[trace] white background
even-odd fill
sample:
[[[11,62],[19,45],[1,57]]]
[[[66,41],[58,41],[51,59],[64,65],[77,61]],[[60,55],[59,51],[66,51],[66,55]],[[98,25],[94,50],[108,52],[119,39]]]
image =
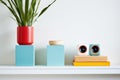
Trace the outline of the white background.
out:
[[[42,15],[42,17],[33,25],[35,29],[35,40],[34,44],[36,49],[36,64],[39,65],[45,65],[46,63],[46,47],[48,44],[49,40],[64,40],[66,58],[65,59],[66,65],[71,65],[74,56],[77,55],[77,44],[81,43],[84,44],[100,44],[101,48],[101,55],[109,56],[108,57],[111,62],[111,65],[120,65],[120,14],[120,0],[57,0],[54,5],[52,5],[46,13]],[[0,65],[15,65],[15,53],[16,37],[16,30],[17,26],[16,22],[11,19],[11,15],[9,11],[4,6],[0,4]],[[30,80],[36,79],[37,80],[51,80],[49,79],[54,80],[58,79],[71,80],[76,80],[81,79],[88,80],[102,80],[100,79],[112,80],[113,77],[114,79],[115,80],[119,80],[119,75],[109,75],[109,77],[104,75],[99,76],[97,75],[69,75],[65,76],[65,75],[58,76],[44,75],[45,76],[39,75],[32,75],[32,77],[28,76],[20,75],[22,76],[0,76],[1,80],[19,80],[23,79]],[[47,5],[46,1],[47,2],[50,2],[50,0],[43,1],[42,6],[42,8],[44,4]]]
[[[45,65],[46,63],[46,47],[48,44],[49,40],[62,40],[64,41],[65,51],[66,56],[65,61],[66,65],[71,65],[74,56],[77,55],[77,44],[81,43],[84,44],[100,44],[101,50],[101,55],[109,56],[108,57],[111,62],[111,65],[120,65],[120,45],[120,0],[57,0],[49,9],[46,13],[42,15],[37,22],[33,25],[35,29],[35,40],[34,45],[36,49],[36,64],[39,65]],[[0,4],[0,64],[3,65],[14,65],[15,63],[15,45],[17,45],[16,40],[16,30],[17,26],[16,22],[11,19],[10,17],[12,16],[6,7]],[[47,0],[46,3],[43,0],[42,7],[46,5],[51,0]]]

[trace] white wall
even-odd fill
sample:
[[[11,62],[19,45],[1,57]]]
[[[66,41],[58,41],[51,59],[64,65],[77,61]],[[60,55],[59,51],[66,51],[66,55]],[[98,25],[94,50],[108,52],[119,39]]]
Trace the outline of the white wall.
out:
[[[89,44],[93,43],[97,43],[101,45],[101,54],[103,55],[107,55],[112,65],[120,65],[120,60],[119,56],[120,56],[119,52],[120,48],[120,21],[120,0],[57,0],[55,4],[49,8],[49,10],[34,24],[35,28],[35,42],[34,44],[36,48],[36,56],[37,54],[36,60],[36,64],[40,65],[44,65],[46,62],[46,56],[45,58],[46,50],[46,46],[48,45],[48,41],[51,40],[64,40],[65,44],[66,62],[67,65],[71,65],[73,58],[74,55],[77,55],[77,50],[76,45],[80,43],[85,43]],[[9,11],[4,6],[0,4],[0,64],[9,65],[7,64],[11,65],[15,64],[15,53],[16,37],[16,31],[17,25],[15,21],[14,21],[10,18],[11,16]]]

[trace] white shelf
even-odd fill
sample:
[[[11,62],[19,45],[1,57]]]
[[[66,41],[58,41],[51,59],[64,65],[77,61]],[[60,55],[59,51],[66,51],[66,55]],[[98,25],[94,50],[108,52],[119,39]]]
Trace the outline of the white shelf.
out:
[[[71,66],[57,67],[53,67],[41,66],[27,67],[23,67],[9,66],[0,66],[0,75],[15,75],[30,74],[120,74],[120,66],[116,66],[115,68],[115,66],[105,67],[75,67]]]

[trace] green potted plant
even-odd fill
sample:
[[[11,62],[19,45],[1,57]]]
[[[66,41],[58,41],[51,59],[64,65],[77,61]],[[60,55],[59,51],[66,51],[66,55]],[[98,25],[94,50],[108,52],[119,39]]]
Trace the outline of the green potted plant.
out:
[[[39,12],[38,13],[38,9],[40,5],[41,0],[0,0],[1,3],[7,7],[14,17],[18,25],[17,30],[17,43],[20,45],[29,45],[33,44],[34,40],[34,30],[33,26],[32,26],[35,21],[36,23],[36,21],[51,5],[57,0],[55,0],[50,4],[46,7],[44,8]]]

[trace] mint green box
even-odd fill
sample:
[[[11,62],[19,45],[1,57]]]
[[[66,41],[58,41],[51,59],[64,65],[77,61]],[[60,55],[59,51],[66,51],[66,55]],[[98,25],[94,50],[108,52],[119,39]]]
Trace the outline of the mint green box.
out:
[[[64,46],[62,45],[48,45],[47,48],[47,66],[64,66]]]
[[[33,45],[16,45],[16,51],[15,49],[16,54],[15,56],[16,58],[15,57],[16,62],[16,66],[34,66],[35,64],[35,50]]]
[[[100,56],[100,45],[98,44],[90,44],[89,47],[89,55],[92,56]]]

